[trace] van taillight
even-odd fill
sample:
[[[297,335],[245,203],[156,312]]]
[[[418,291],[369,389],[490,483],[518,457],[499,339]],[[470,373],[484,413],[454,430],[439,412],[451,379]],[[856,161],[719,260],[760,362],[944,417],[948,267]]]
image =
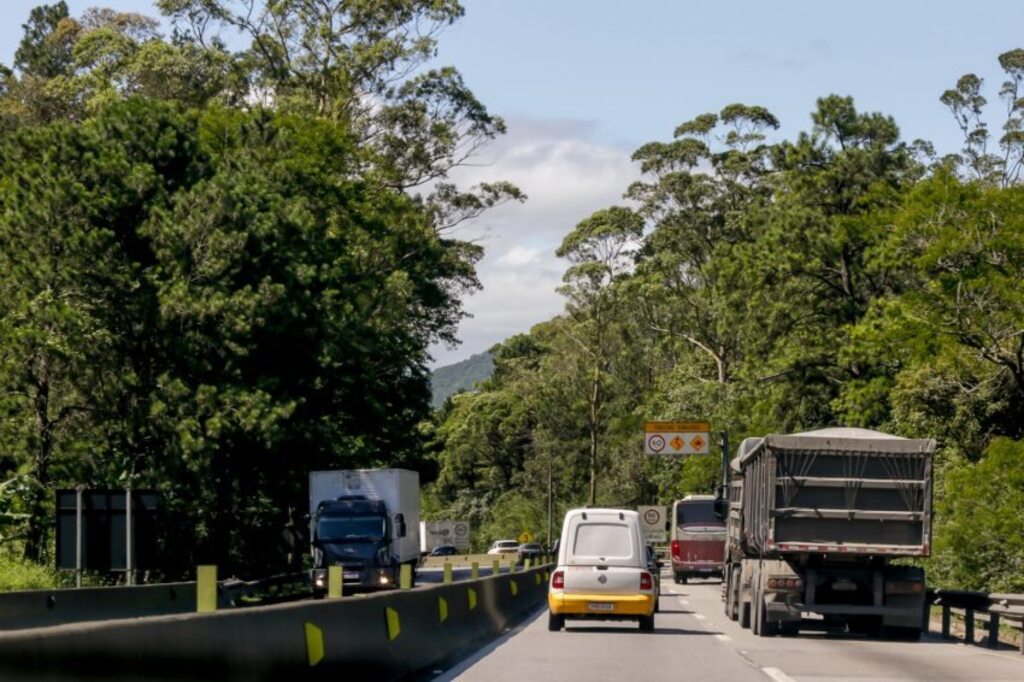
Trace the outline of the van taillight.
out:
[[[559,570],[554,572],[552,576],[552,580],[551,584],[552,588],[557,589],[564,589],[564,575],[563,571]]]
[[[651,574],[647,572],[642,572],[640,578],[640,590],[649,590],[653,589],[653,579]]]
[[[677,559],[681,559],[680,546],[678,539],[671,542],[671,551],[673,558]]]

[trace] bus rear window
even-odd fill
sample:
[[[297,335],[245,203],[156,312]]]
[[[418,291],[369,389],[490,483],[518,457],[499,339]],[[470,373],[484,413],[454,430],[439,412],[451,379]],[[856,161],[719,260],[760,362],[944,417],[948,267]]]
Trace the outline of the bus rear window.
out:
[[[713,500],[704,500],[700,501],[686,502],[677,505],[677,516],[676,521],[677,525],[688,524],[722,525],[722,521],[714,514],[714,505]]]

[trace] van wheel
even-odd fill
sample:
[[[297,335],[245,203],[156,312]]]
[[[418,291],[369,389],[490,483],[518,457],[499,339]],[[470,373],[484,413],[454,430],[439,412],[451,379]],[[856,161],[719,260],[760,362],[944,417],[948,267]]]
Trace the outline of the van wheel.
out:
[[[562,630],[565,624],[565,618],[563,615],[559,615],[549,612],[548,626],[548,630],[555,632]]]
[[[652,615],[639,617],[639,628],[641,632],[650,633],[655,631],[655,618],[653,614]]]

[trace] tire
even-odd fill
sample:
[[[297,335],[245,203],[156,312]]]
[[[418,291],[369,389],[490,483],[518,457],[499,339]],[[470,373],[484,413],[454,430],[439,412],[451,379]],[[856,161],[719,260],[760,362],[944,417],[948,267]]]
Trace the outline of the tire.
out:
[[[564,628],[565,622],[565,616],[549,612],[548,626],[548,630],[554,632],[560,631]]]
[[[774,622],[768,620],[766,603],[762,597],[757,602],[759,606],[755,620],[756,629],[755,634],[761,637],[771,637],[778,633],[778,623]]]
[[[783,621],[778,624],[778,631],[781,636],[786,637],[796,637],[799,633],[801,621]]]
[[[643,616],[639,618],[639,628],[641,632],[650,633],[654,632],[655,628],[655,618],[653,614],[649,616]]]
[[[747,629],[751,629],[752,625],[752,616],[751,618],[752,604],[749,602],[743,602],[741,601],[738,606],[739,612],[739,623],[742,628]]]
[[[882,628],[882,637],[889,640],[910,642],[919,641],[922,635],[922,629],[917,627],[886,626]]]
[[[660,594],[655,597],[654,613],[656,613],[660,612]]]
[[[682,584],[687,584],[688,580],[688,576],[684,575],[681,575],[679,579],[679,583]]]
[[[739,619],[740,603],[740,574],[738,570],[731,571],[731,579],[728,586],[730,591],[729,593],[731,597],[730,602],[730,612],[727,614],[732,621],[736,621]]]

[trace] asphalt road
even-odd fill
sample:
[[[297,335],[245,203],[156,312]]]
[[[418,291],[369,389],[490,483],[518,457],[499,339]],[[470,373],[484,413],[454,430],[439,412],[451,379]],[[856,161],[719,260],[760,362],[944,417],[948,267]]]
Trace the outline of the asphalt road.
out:
[[[632,623],[568,621],[566,630],[555,633],[547,631],[547,615],[544,609],[501,639],[434,678],[439,681],[456,680],[488,682],[537,680],[542,682],[620,680],[635,682],[661,680],[813,682],[923,681],[944,680],[971,681],[1024,680],[1024,657],[1014,651],[993,651],[928,637],[913,643],[872,640],[839,633],[809,632],[794,638],[759,638],[728,619],[722,612],[718,582],[678,585],[664,579],[655,634],[641,634]]]

